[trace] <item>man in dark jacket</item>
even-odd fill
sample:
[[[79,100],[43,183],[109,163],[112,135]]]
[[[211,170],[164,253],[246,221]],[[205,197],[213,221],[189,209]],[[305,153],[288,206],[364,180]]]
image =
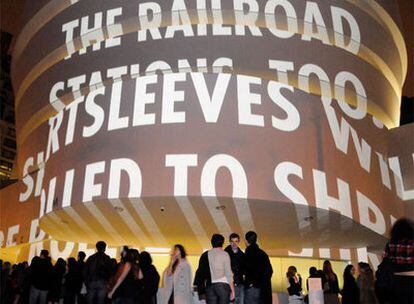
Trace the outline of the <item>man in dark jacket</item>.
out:
[[[86,263],[85,262],[86,256],[85,252],[79,250],[78,255],[77,266],[78,270],[81,275],[81,284],[80,282],[81,288],[78,293],[77,296],[77,304],[85,304],[86,302],[86,287],[84,278],[85,276],[85,267]]]
[[[272,304],[272,294],[271,279],[273,271],[268,255],[262,250],[261,250],[257,244],[257,234],[253,231],[248,231],[245,236],[247,247],[245,253],[246,270],[245,281],[245,304]]]
[[[105,254],[106,247],[106,243],[102,241],[98,241],[96,245],[97,252],[89,257],[85,265],[85,282],[87,289],[87,304],[104,304],[107,293],[107,283],[110,277],[112,268],[111,267],[111,260],[109,256]]]
[[[42,250],[39,257],[34,257],[30,266],[29,274],[30,278],[30,295],[29,302],[30,304],[34,303],[47,304],[47,295],[51,284],[52,270],[53,270],[51,260],[49,256],[49,252],[46,250]]]
[[[244,304],[244,286],[245,264],[245,255],[243,251],[239,248],[240,238],[238,234],[232,233],[229,238],[230,244],[224,250],[229,254],[231,262],[231,268],[233,272],[234,276],[235,296],[235,304]]]

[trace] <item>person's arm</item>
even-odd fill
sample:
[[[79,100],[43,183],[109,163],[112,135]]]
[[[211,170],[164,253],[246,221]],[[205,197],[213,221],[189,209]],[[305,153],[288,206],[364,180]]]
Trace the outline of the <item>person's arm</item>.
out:
[[[189,288],[192,292],[192,276],[191,267],[189,263],[186,263],[185,270],[185,274],[189,283]]]
[[[204,252],[199,259],[199,264],[197,269],[196,274],[194,281],[194,286],[195,284],[198,288],[199,286],[201,287],[205,285],[206,275],[206,268],[208,265],[208,261],[206,261],[206,255]]]
[[[288,280],[288,285],[287,290],[289,295],[294,295],[296,292],[296,285],[295,281],[293,277],[289,277]]]
[[[245,253],[244,260],[244,270],[245,280],[244,282],[246,287],[251,287],[252,283],[252,278],[251,280],[252,273],[254,270],[252,269],[253,265],[256,265],[251,259],[250,255],[247,252],[247,248]]]
[[[270,279],[272,277],[273,271],[272,265],[271,265],[269,257],[266,253],[265,255],[265,273],[268,279]]]
[[[82,273],[83,279],[86,285],[87,281],[88,283],[89,277],[89,268],[90,262],[92,258],[93,257],[89,257],[86,261],[84,265]]]
[[[112,289],[108,294],[108,298],[111,299],[113,295],[116,290],[124,280],[128,274],[131,268],[131,267],[130,263],[125,263],[125,264],[122,271],[121,275],[118,277],[117,281]]]
[[[242,252],[240,256],[240,268],[239,270],[241,275],[243,279],[243,282],[245,277],[246,271],[246,258],[245,253]]]
[[[151,283],[152,288],[151,289],[152,295],[156,296],[156,294],[158,290],[160,280],[160,276],[155,267],[156,266],[152,266],[152,270],[153,276]]]
[[[339,291],[339,282],[336,274],[334,275],[335,277],[334,292],[337,293],[339,293],[340,289]]]
[[[201,255],[201,256],[199,260],[199,264],[197,269],[196,272],[194,280],[194,285],[196,286],[198,295],[200,299],[201,300],[205,294],[205,286],[206,276],[206,271],[205,267],[209,266],[205,264],[209,262],[207,261],[206,260],[207,256],[207,252],[206,252]]]

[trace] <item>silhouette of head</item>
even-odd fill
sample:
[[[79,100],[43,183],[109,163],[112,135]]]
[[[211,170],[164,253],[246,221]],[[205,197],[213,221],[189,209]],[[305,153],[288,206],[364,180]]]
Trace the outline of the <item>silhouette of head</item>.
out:
[[[245,237],[246,241],[249,244],[247,245],[252,245],[257,243],[257,236],[256,232],[252,231],[250,231],[246,233]]]
[[[49,253],[48,250],[44,249],[42,251],[41,249],[40,256],[42,258],[47,258],[49,257]]]
[[[107,244],[106,246],[106,243],[103,241],[98,241],[96,244],[96,248],[98,252],[105,252]]]
[[[86,257],[86,256],[85,252],[81,251],[79,251],[78,254],[78,260],[80,261],[84,261]]]
[[[218,248],[223,247],[223,246],[225,239],[221,234],[213,234],[212,238],[211,239],[211,244],[213,248]]]

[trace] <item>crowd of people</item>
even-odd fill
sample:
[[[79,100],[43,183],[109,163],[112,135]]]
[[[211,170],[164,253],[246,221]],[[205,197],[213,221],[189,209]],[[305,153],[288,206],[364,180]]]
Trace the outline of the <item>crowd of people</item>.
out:
[[[13,304],[24,303],[35,304],[54,303],[75,304],[90,303],[103,304],[107,303],[124,304],[134,303],[145,304],[156,304],[158,288],[161,279],[149,253],[124,246],[121,252],[120,261],[111,258],[105,253],[106,245],[102,240],[96,244],[96,252],[87,259],[84,252],[79,252],[77,259],[71,257],[66,261],[59,258],[53,266],[47,250],[42,250],[39,256],[33,258],[30,265],[26,262],[15,265],[5,262],[0,264],[1,292],[1,304]],[[235,233],[229,235],[229,245],[224,248],[225,238],[219,234],[214,234],[211,239],[212,248],[202,254],[193,280],[191,267],[186,257],[186,250],[180,243],[173,247],[170,261],[163,274],[161,304],[189,304],[194,303],[192,291],[196,290],[200,299],[204,299],[207,304],[228,304],[232,302],[239,304],[272,304],[272,291],[271,280],[273,272],[269,257],[258,245],[258,236],[253,230],[245,234],[246,251],[240,248],[241,237]],[[414,282],[412,274],[414,270],[414,232],[413,223],[405,218],[396,222],[391,231],[391,238],[386,246],[383,260],[375,274],[368,263],[359,262],[357,268],[352,265],[346,266],[343,275],[343,288],[340,289],[338,277],[333,270],[331,263],[327,259],[323,264],[323,269],[319,270],[315,267],[309,268],[309,277],[306,281],[306,289],[309,290],[309,279],[319,279],[325,304],[370,304],[414,304]],[[301,278],[295,266],[291,266],[287,269],[286,278],[289,304],[309,303],[309,295],[305,296]]]

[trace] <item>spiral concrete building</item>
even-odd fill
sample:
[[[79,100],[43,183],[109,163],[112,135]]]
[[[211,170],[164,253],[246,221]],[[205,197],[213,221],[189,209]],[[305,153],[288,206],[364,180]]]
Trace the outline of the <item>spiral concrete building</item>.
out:
[[[408,215],[407,205],[414,200],[414,126],[398,127],[401,92],[407,70],[407,52],[401,32],[396,3],[384,0],[334,0],[313,1],[291,0],[183,0],[155,1],[40,0],[27,3],[24,15],[25,25],[14,48],[12,74],[15,93],[18,148],[17,170],[20,182],[1,190],[1,219],[2,254],[18,260],[29,259],[42,247],[51,248],[52,255],[70,256],[101,239],[114,247],[126,244],[164,254],[172,244],[181,243],[195,256],[209,247],[210,234],[258,231],[261,246],[274,257],[302,256],[316,259],[328,257],[342,261],[368,259],[375,264],[387,238],[387,233],[394,220]]]

